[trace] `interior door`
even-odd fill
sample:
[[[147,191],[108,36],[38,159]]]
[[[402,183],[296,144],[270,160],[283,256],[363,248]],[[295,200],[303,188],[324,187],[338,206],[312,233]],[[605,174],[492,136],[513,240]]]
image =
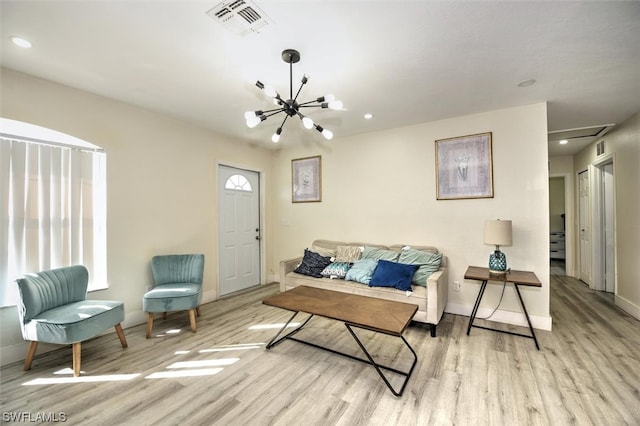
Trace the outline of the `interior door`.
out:
[[[579,279],[591,286],[591,248],[590,235],[589,212],[589,178],[588,171],[584,171],[578,174],[579,186],[579,229],[580,241],[579,245],[580,251],[580,270]]]
[[[259,173],[251,171],[220,165],[218,170],[219,204],[219,295],[225,295],[255,286],[260,285],[260,204],[259,200],[260,188]]]

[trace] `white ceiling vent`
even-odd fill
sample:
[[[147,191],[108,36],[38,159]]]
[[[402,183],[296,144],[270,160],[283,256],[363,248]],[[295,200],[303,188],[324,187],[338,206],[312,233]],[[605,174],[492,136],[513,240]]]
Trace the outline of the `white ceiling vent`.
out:
[[[253,2],[246,0],[227,0],[219,4],[207,12],[207,15],[234,33],[243,36],[253,33],[258,33],[264,30],[266,26],[273,23]]]

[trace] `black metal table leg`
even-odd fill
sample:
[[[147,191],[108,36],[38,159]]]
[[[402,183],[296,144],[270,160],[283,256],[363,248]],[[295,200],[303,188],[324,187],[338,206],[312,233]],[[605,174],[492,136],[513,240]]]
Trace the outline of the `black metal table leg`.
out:
[[[540,350],[538,342],[527,311],[524,303],[517,283],[513,283],[520,302],[521,306],[523,310],[530,330],[537,349]]]
[[[417,356],[415,352],[403,336],[398,336],[401,338],[405,345],[412,353],[414,358],[413,362],[408,372],[404,372],[397,369],[381,365],[376,363],[356,334],[353,330],[352,327],[360,328],[353,324],[344,323],[346,327],[368,359],[368,363],[372,365],[394,396],[398,397],[402,395],[417,362]],[[399,391],[395,390],[381,370],[381,369],[385,369],[401,375],[406,377]],[[367,361],[361,360],[365,362]]]
[[[279,339],[277,339],[288,326],[293,319],[298,315],[299,311],[296,311],[278,332],[271,340],[266,346],[266,349],[269,349],[274,346],[278,344],[284,340],[290,337],[302,329],[309,321],[314,315],[311,315],[299,326],[295,329],[289,333],[283,336]]]
[[[466,335],[469,335],[474,320],[477,314],[482,297],[487,285],[487,280],[483,280],[479,291],[478,296],[474,305],[469,322]]]

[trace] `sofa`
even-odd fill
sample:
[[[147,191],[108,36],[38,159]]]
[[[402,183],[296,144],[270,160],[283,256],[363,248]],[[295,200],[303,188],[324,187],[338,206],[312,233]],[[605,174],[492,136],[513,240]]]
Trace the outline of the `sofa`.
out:
[[[442,317],[447,302],[448,290],[447,259],[433,246],[386,245],[324,240],[315,240],[304,252],[304,256],[280,261],[280,291],[284,292],[301,285],[414,304],[419,308],[413,318],[414,321],[429,324],[432,338],[436,336],[436,328]],[[421,254],[437,259],[437,263],[430,266],[433,272],[415,273],[415,278],[408,288],[401,289],[386,285],[383,277],[380,286],[372,286],[373,280],[355,281],[348,275],[360,264],[365,263],[364,256],[374,258],[381,253],[383,257],[376,260],[377,264],[374,274],[378,272],[377,268],[383,264],[404,267],[404,259],[412,259],[409,254],[413,255],[414,262],[421,268],[420,258]],[[325,267],[324,273],[335,265],[341,266],[346,258],[348,265],[345,277],[321,275],[305,270],[306,260],[310,258],[321,259],[320,255],[331,259],[331,264]],[[358,251],[360,256],[348,258]]]

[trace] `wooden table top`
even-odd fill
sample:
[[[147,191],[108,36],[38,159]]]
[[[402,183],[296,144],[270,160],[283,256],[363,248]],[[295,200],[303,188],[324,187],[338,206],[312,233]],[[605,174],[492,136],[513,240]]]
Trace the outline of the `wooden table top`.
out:
[[[463,278],[472,280],[489,281],[510,282],[522,285],[536,287],[542,287],[541,283],[533,272],[525,271],[510,270],[505,274],[491,274],[489,268],[473,266],[469,266]]]
[[[303,312],[345,322],[368,329],[394,335],[401,336],[403,332],[410,322],[419,307],[413,304],[393,301],[305,286],[299,286],[290,290],[274,295],[263,300],[263,304],[297,312]]]

